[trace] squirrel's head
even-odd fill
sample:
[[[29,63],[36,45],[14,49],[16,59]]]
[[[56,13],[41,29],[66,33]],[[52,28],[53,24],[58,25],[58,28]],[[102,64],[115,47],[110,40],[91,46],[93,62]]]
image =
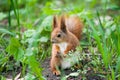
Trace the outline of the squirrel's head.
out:
[[[58,17],[54,16],[53,19],[53,26],[51,36],[51,42],[53,43],[57,43],[64,42],[67,36],[68,31],[66,27],[65,21],[65,17],[63,16],[58,19]]]

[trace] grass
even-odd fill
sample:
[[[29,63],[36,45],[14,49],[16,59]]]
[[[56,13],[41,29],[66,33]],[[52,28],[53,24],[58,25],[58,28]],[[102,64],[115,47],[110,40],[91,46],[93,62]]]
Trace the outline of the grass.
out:
[[[51,48],[50,37],[52,22],[52,16],[55,14],[60,14],[63,12],[65,12],[72,15],[72,14],[76,14],[77,15],[81,18],[84,23],[83,38],[84,39],[80,41],[81,45],[79,48],[78,46],[78,51],[80,51],[85,54],[80,55],[82,60],[83,60],[87,59],[85,49],[87,48],[88,52],[90,53],[89,57],[90,61],[84,65],[83,65],[82,69],[78,69],[78,70],[82,76],[85,76],[82,78],[86,79],[86,72],[89,71],[85,68],[91,67],[95,73],[99,72],[99,76],[103,77],[108,80],[113,80],[120,79],[120,26],[119,21],[120,23],[120,17],[118,14],[120,13],[119,8],[120,7],[116,8],[113,7],[118,5],[116,3],[116,5],[109,1],[104,2],[90,1],[92,2],[87,1],[83,1],[81,6],[75,6],[81,1],[78,1],[72,4],[72,3],[66,0],[65,3],[68,3],[64,5],[62,4],[58,6],[53,4],[61,3],[58,1],[59,2],[54,1],[48,2],[49,1],[43,2],[45,1],[39,3],[37,0],[33,1],[29,1],[25,0],[26,4],[25,5],[22,1],[10,0],[9,4],[10,8],[8,12],[7,12],[3,14],[8,14],[8,21],[7,25],[5,24],[0,24],[0,26],[3,25],[7,26],[8,28],[4,27],[0,28],[0,79],[4,80],[6,78],[3,75],[9,71],[11,71],[15,79],[16,71],[20,66],[21,68],[21,73],[22,77],[25,77],[25,79],[29,79],[29,78],[42,80],[44,77],[42,74],[43,67],[42,69],[40,61],[44,61],[44,59],[50,57],[51,53]],[[88,8],[86,5],[87,3],[92,3]],[[108,8],[109,6],[111,10],[110,14],[108,14],[109,9]],[[96,8],[92,8],[96,6],[97,5],[95,4],[100,4]],[[21,9],[20,5],[24,5]],[[42,3],[46,4],[45,5],[44,7]],[[16,65],[12,64],[14,63],[18,64]],[[3,21],[6,17],[2,19]],[[71,5],[68,4],[70,3]],[[115,12],[116,14],[113,13]],[[3,71],[5,70],[6,72]]]

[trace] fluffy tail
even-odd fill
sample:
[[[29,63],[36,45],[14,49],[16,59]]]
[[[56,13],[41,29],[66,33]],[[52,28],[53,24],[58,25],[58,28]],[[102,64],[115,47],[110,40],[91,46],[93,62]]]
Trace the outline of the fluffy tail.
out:
[[[83,27],[83,23],[79,18],[78,16],[71,16],[67,18],[66,19],[66,23],[68,30],[72,33],[80,40],[81,38],[82,31]]]

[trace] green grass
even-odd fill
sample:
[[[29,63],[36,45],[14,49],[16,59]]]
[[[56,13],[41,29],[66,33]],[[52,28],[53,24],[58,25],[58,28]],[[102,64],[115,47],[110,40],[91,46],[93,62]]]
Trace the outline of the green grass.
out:
[[[119,16],[120,11],[119,8],[120,8],[117,4],[113,4],[112,1],[90,1],[84,0],[86,1],[81,1],[77,0],[77,2],[72,3],[72,1],[65,0],[66,5],[62,3],[58,5],[54,5],[59,3],[61,3],[60,2],[49,0],[51,1],[41,1],[35,0],[33,1],[25,0],[25,2],[15,0],[11,0],[7,2],[9,9],[7,12],[3,12],[4,14],[8,14],[8,16],[0,20],[7,19],[8,17],[8,23],[6,24],[0,24],[0,26],[7,26],[5,27],[0,28],[0,79],[4,80],[5,76],[3,76],[3,73],[7,73],[7,71],[12,71],[14,78],[16,74],[14,68],[22,67],[21,72],[23,78],[24,76],[27,80],[28,79],[32,77],[32,79],[37,79],[41,80],[45,78],[42,74],[41,60],[42,61],[44,61],[44,59],[50,57],[51,53],[50,32],[51,34],[52,19],[53,15],[58,14],[58,15],[63,13],[64,12],[71,15],[74,14],[78,15],[82,20],[84,23],[83,35],[83,39],[81,41],[81,46],[77,49],[82,52],[82,49],[84,54],[81,55],[81,59],[84,60],[87,58],[85,53],[84,48],[88,49],[89,53],[91,53],[89,57],[91,61],[84,65],[83,64],[82,70],[80,69],[77,70],[85,77],[82,78],[85,78],[86,72],[86,67],[92,67],[96,73],[97,72],[102,73],[98,75],[101,76],[108,80],[110,79],[115,80],[120,78],[120,22],[120,14]],[[111,17],[109,18],[111,19],[106,19],[107,16]],[[18,64],[17,66],[13,64],[14,63]],[[111,9],[111,12],[109,12],[109,9]],[[87,4],[91,4],[87,6],[86,7]],[[81,3],[80,7],[78,4],[80,4]],[[103,19],[100,18],[102,17]],[[3,71],[5,70],[6,72]],[[101,74],[104,73],[106,74]]]

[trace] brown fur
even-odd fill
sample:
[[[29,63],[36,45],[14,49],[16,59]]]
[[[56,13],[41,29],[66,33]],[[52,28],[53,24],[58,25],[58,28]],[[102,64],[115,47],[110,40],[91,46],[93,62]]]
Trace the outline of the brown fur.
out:
[[[76,46],[80,45],[79,44],[79,39],[81,38],[81,34],[83,25],[79,18],[75,16],[73,17],[71,17],[65,16],[64,15],[59,17],[54,16],[53,21],[53,30],[51,34],[51,42],[53,43],[52,46],[52,56],[50,64],[52,72],[54,73],[52,74],[60,75],[60,71],[56,69],[58,68],[55,67],[59,67],[61,63],[61,59],[63,59],[58,55],[62,53],[60,53],[60,48],[57,44],[64,42],[67,42],[68,44],[66,49],[63,54],[64,58],[66,54],[71,50],[75,50]]]

